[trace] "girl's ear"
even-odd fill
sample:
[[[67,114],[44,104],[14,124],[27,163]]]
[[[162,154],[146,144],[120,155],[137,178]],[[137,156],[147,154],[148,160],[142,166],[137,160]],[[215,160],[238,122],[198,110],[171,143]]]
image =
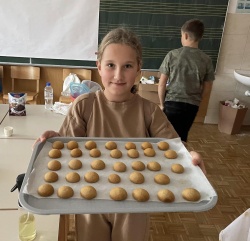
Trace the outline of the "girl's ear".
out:
[[[141,70],[140,66],[138,67],[137,76],[141,76]]]
[[[98,72],[101,77],[101,65],[100,61],[97,60],[96,63]]]
[[[101,64],[97,59],[96,64],[98,71],[102,70],[101,69]]]
[[[99,65],[100,65],[98,60],[97,59],[96,64],[96,65],[99,70]]]

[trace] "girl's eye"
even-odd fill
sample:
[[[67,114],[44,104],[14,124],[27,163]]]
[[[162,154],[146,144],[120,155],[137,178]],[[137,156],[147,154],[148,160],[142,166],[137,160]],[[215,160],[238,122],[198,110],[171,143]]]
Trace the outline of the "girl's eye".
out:
[[[125,64],[125,68],[132,68],[132,65],[131,64],[127,64],[126,66]]]
[[[113,63],[109,63],[107,66],[112,68],[113,66],[114,68],[114,64]]]

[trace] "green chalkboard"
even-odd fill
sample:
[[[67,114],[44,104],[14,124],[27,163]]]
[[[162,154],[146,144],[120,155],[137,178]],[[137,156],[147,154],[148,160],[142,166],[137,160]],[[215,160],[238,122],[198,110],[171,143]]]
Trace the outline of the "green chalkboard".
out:
[[[12,56],[14,57],[4,56],[0,56],[0,62],[4,64],[4,63],[8,63],[13,64],[11,63],[24,64],[29,64],[30,62],[30,58],[18,57],[16,57]]]
[[[184,22],[193,18],[199,18],[205,23],[205,34],[200,44],[200,48],[211,57],[215,68],[216,66],[227,8],[228,0],[164,0],[146,0],[142,1],[136,0],[100,0],[99,25],[99,42],[110,29],[120,26],[126,26],[135,31],[140,38],[143,46],[143,69],[158,69],[166,54],[172,49],[181,47],[180,36],[180,29]],[[8,57],[0,56],[0,62],[3,64],[24,64],[39,65],[62,66],[68,66],[81,67],[79,66],[95,67],[95,61],[68,60],[58,59],[21,58],[15,57]]]

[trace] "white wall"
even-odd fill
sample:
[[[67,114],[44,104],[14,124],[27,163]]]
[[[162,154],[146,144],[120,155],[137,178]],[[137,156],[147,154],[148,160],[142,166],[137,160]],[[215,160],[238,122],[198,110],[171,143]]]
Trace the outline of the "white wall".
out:
[[[238,99],[249,108],[249,109],[244,120],[243,125],[250,125],[250,97],[244,95],[246,90],[250,90],[250,87],[245,86],[236,81],[233,74],[234,69],[238,69],[250,71],[250,14],[235,13],[235,11],[237,0],[231,0],[229,3],[221,45],[218,61],[216,72],[216,78],[214,82],[211,94],[206,117],[205,119],[205,123],[212,124],[218,124],[219,108],[219,101],[223,100],[227,100],[236,98]]]

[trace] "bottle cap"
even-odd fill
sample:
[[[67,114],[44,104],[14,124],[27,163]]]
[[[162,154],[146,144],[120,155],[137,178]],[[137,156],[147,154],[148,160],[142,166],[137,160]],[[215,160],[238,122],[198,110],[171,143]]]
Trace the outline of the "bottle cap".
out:
[[[46,86],[50,86],[51,84],[52,83],[48,82],[47,81]]]

